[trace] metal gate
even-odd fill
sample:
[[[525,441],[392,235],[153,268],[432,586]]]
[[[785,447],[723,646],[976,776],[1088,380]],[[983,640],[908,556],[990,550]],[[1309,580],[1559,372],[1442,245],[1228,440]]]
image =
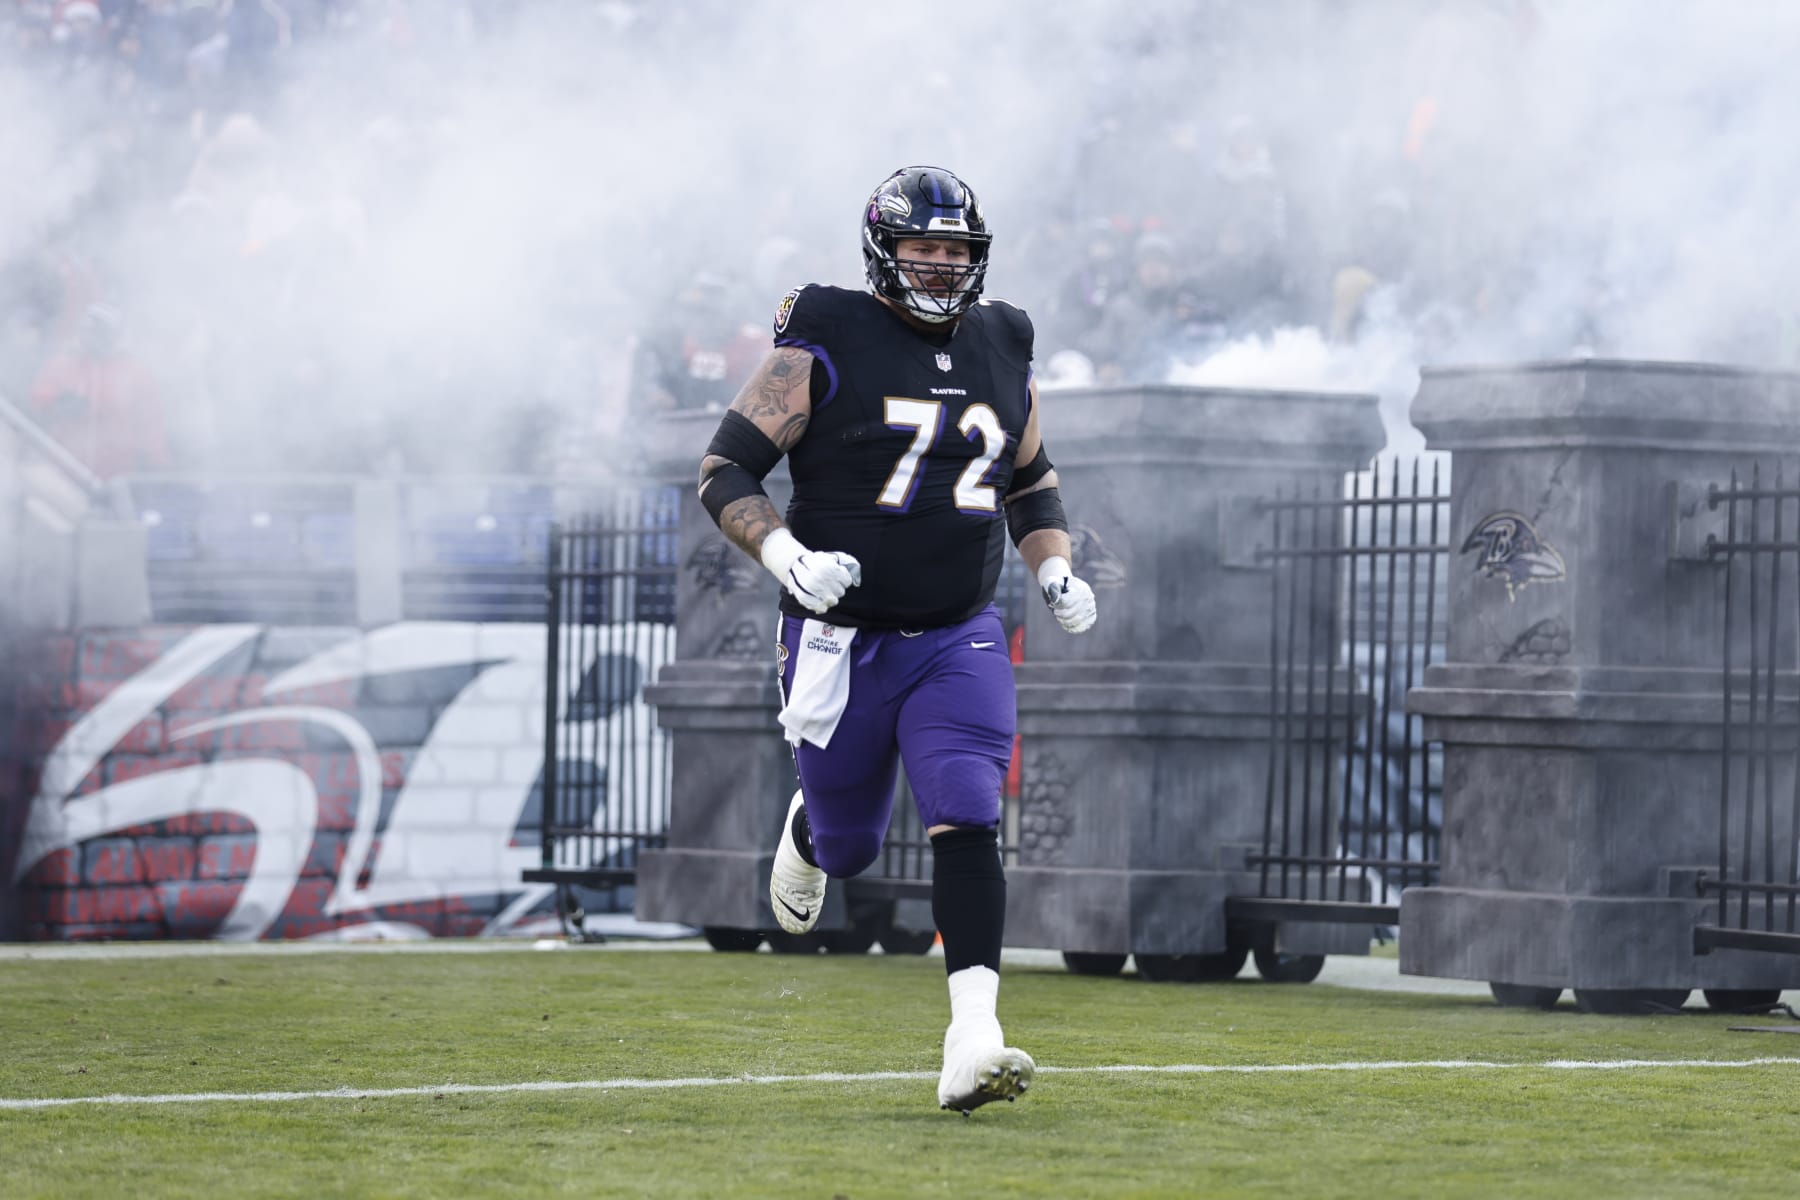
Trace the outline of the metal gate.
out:
[[[544,745],[539,808],[541,866],[523,873],[525,881],[608,889],[633,882],[640,850],[663,845],[669,816],[670,742],[643,699],[643,688],[674,655],[678,488],[623,489],[579,519],[550,527],[547,584]],[[587,903],[592,909],[625,907],[616,894]]]
[[[1800,622],[1800,488],[1786,481],[1787,470],[1778,466],[1770,484],[1757,464],[1745,480],[1734,471],[1726,488],[1709,487],[1708,508],[1724,508],[1725,539],[1710,534],[1706,547],[1709,558],[1722,563],[1723,653],[1717,871],[1700,876],[1700,895],[1718,899],[1711,921],[1696,928],[1695,951],[1728,948],[1800,954],[1800,926],[1796,925],[1800,893],[1800,774],[1796,771],[1795,750],[1800,738],[1800,652],[1796,652]]]
[[[1261,846],[1248,860],[1259,881],[1257,897],[1233,899],[1228,908],[1233,919],[1396,924],[1400,890],[1435,883],[1441,823],[1441,750],[1425,742],[1419,718],[1406,712],[1406,693],[1443,654],[1449,519],[1448,462],[1442,455],[1383,464],[1349,476],[1342,492],[1289,493],[1262,504],[1268,524],[1260,559],[1270,565],[1270,699],[1268,755]]]

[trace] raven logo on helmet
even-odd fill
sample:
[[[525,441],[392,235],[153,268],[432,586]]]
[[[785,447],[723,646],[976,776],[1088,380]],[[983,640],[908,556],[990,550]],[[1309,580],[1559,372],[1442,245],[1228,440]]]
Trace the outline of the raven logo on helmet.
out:
[[[991,237],[974,192],[951,171],[929,166],[909,166],[895,172],[875,189],[868,200],[862,237],[866,276],[876,294],[920,320],[935,324],[957,320],[981,297]],[[940,283],[934,287],[921,286],[911,277],[920,274],[897,256],[898,244],[906,239],[944,239],[967,243],[969,260],[966,264],[937,262],[917,264]]]

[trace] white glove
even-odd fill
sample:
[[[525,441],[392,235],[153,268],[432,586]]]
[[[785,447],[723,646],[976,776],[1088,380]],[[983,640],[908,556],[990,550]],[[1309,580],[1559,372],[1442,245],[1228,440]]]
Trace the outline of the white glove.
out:
[[[1097,615],[1096,599],[1091,587],[1073,574],[1070,562],[1059,556],[1053,556],[1042,563],[1036,574],[1047,604],[1064,630],[1071,633],[1080,633],[1089,629],[1095,622]]]
[[[761,548],[761,562],[803,606],[816,613],[823,614],[836,606],[848,589],[861,583],[860,563],[852,556],[841,552],[808,550],[786,528],[778,528],[766,536]]]

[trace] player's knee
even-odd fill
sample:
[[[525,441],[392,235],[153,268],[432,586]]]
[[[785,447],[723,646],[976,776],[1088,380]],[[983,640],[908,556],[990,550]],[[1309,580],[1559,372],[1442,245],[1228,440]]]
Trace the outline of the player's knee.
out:
[[[822,835],[814,829],[813,850],[817,865],[833,878],[844,878],[856,876],[872,865],[879,855],[882,842],[880,833],[864,831],[848,834]]]
[[[946,825],[965,827],[993,826],[998,823],[1006,765],[984,755],[966,754],[939,758],[914,781],[915,794],[920,798],[922,814],[927,818],[927,826]]]

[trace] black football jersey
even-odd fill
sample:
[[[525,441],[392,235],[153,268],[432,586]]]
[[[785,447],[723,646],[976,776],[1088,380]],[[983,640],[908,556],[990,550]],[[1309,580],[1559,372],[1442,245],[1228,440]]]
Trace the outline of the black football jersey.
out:
[[[1028,385],[1034,331],[1025,312],[1001,300],[983,300],[968,311],[945,336],[921,333],[867,292],[810,284],[787,294],[776,313],[775,345],[801,347],[814,354],[811,420],[788,456],[794,494],[786,518],[798,540],[811,549],[843,551],[858,558],[863,578],[824,619],[862,628],[923,629],[966,620],[992,601],[1004,556],[1007,533],[1003,503],[1030,408]],[[781,606],[790,616],[813,616],[784,591]]]

